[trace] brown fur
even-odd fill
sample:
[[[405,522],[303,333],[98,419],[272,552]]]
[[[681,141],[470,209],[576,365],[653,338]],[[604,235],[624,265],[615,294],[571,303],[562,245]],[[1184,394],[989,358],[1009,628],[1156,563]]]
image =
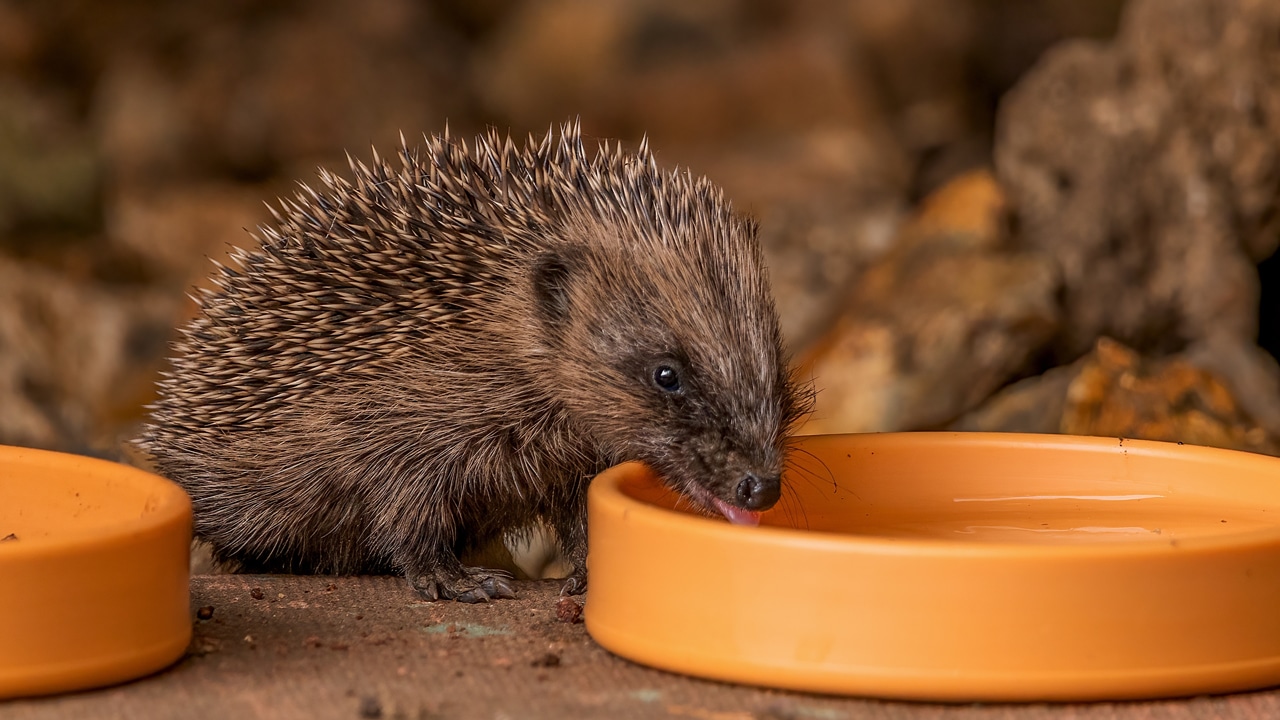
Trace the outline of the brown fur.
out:
[[[511,594],[501,575],[460,565],[461,549],[546,522],[576,566],[568,591],[585,587],[585,488],[593,474],[613,463],[634,458],[647,462],[704,509],[707,493],[735,504],[735,486],[745,474],[777,476],[784,463],[787,431],[807,408],[808,395],[796,387],[787,371],[754,225],[736,216],[717,188],[686,173],[660,172],[644,144],[634,157],[606,143],[589,159],[576,124],[519,149],[494,133],[478,138],[473,150],[445,135],[401,154],[401,166],[353,164],[353,183],[322,171],[323,191],[304,188],[261,233],[261,248],[235,254],[235,268],[219,267],[216,289],[198,297],[203,313],[186,327],[140,446],[193,496],[197,535],[212,544],[216,557],[252,570],[336,573],[403,571],[423,594],[474,601]],[[680,370],[681,392],[665,392],[654,384],[654,367],[665,363]]]

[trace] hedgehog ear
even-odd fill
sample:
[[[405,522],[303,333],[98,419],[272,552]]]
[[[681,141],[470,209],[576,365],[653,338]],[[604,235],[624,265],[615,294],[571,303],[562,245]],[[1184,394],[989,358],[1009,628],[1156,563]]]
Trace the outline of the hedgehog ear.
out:
[[[551,330],[558,330],[568,321],[570,309],[569,286],[571,271],[571,254],[546,253],[537,259],[533,267],[532,277],[536,309],[544,324]]]

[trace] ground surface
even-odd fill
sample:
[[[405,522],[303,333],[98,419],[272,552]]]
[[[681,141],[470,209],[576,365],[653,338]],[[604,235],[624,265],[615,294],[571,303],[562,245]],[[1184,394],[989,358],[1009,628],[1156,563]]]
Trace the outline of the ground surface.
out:
[[[454,718],[691,718],[699,720],[891,720],[984,720],[1280,718],[1280,691],[1162,702],[1076,705],[937,705],[845,699],[748,688],[687,678],[641,667],[607,653],[590,639],[582,624],[561,623],[556,614],[558,582],[520,583],[518,600],[476,606],[420,602],[400,579],[263,576],[196,576],[192,584],[192,613],[196,631],[188,655],[174,667],[150,678],[112,688],[57,697],[0,703],[2,720],[201,718],[377,718],[419,720]]]
[[[58,697],[0,703],[3,720],[119,718],[128,720],[282,717],[380,717],[409,720],[606,717],[613,720],[647,717],[689,717],[700,720],[920,720],[1269,719],[1280,716],[1280,691],[1163,702],[1080,705],[925,705],[918,703],[849,700],[707,682],[647,669],[610,655],[592,641],[581,624],[564,623],[557,618],[558,582],[517,584],[521,599],[476,606],[421,602],[398,578],[309,578],[208,575],[192,579],[192,615],[197,627],[187,657],[163,673],[113,688]]]

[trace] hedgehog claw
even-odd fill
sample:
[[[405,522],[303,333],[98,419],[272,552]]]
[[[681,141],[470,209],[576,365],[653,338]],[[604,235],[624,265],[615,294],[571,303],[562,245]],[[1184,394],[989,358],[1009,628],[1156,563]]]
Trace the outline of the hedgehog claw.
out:
[[[490,598],[497,599],[515,599],[517,596],[508,579],[495,574],[484,579],[480,582],[480,587]]]
[[[585,573],[575,573],[568,577],[562,587],[560,594],[562,596],[581,595],[586,591],[587,585],[587,579]]]
[[[485,603],[493,599],[513,599],[517,597],[510,582],[511,576],[503,571],[480,568],[464,568],[460,573],[447,575],[440,572],[430,573],[413,576],[411,584],[421,597],[427,601],[450,600],[467,603]]]
[[[491,597],[481,587],[476,587],[458,594],[453,598],[455,601],[472,604],[479,603],[488,603]]]
[[[426,575],[420,575],[410,578],[410,583],[414,590],[425,600],[434,602],[440,599],[439,585],[433,577]]]

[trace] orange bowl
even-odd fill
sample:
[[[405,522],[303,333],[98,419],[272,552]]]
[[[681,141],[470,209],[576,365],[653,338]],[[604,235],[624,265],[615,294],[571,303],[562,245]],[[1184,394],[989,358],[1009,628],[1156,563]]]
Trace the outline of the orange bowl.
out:
[[[191,624],[188,593],[192,505],[180,487],[157,476],[116,463],[60,453],[0,446],[0,698],[87,688],[127,680],[161,669],[181,657],[191,637]]]
[[[737,526],[676,509],[684,505],[642,465],[623,464],[598,475],[589,490],[589,594],[586,628],[602,646],[622,656],[656,667],[716,679],[816,692],[952,701],[1127,699],[1234,691],[1280,684],[1280,459],[1238,452],[1123,439],[976,433],[901,433],[799,438],[783,499],[756,527]]]

